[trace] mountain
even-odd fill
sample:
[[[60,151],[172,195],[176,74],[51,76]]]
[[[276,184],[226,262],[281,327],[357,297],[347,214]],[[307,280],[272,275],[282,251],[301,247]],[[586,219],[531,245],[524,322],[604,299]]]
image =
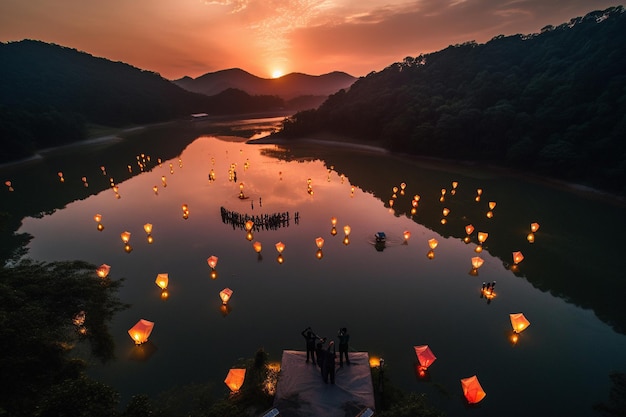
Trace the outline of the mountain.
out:
[[[195,79],[187,77],[172,81],[177,85],[189,91],[209,95],[217,94],[229,88],[234,88],[242,90],[252,95],[275,95],[287,100],[291,100],[301,96],[327,96],[352,85],[357,78],[343,72],[333,72],[319,76],[315,76],[299,73],[291,73],[278,78],[268,79],[258,77],[238,68],[233,68],[205,74]]]
[[[347,90],[333,94],[317,109],[297,113],[287,120],[279,134],[288,137],[299,137],[326,131],[409,154],[499,165],[626,195],[626,59],[623,42],[626,37],[626,12],[621,5],[572,19],[562,25],[544,27],[541,32],[527,35],[498,36],[483,45],[472,42],[451,46],[441,51],[408,58],[358,80]]]
[[[185,117],[192,113],[203,112],[211,114],[241,113],[273,110],[286,107],[284,101],[276,96],[252,96],[240,90],[228,89],[212,96],[190,92],[165,79],[156,73],[140,69],[121,62],[115,62],[62,46],[31,40],[0,44],[0,140],[3,145],[0,149],[0,163],[30,156],[37,150],[80,140],[86,138],[86,124],[96,124],[115,127],[159,122]]]

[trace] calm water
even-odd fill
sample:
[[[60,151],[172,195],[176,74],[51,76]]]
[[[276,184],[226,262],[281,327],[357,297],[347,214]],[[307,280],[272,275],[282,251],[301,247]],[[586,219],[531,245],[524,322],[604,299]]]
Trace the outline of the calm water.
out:
[[[3,190],[2,199],[17,198],[26,210],[66,195],[72,199],[38,209],[46,214],[26,216],[19,231],[34,235],[28,255],[37,260],[82,260],[111,266],[111,277],[127,279],[119,296],[133,306],[117,315],[110,327],[116,341],[116,360],[104,365],[94,362],[91,375],[119,389],[125,398],[137,393],[155,394],[180,385],[213,381],[220,384],[233,364],[263,348],[278,362],[284,349],[304,349],[301,330],[310,325],[320,336],[336,337],[339,327],[348,327],[352,349],[385,359],[388,376],[404,389],[427,392],[432,402],[452,416],[469,414],[494,416],[563,415],[589,416],[593,403],[608,400],[610,371],[626,372],[622,270],[624,207],[511,176],[469,168],[417,162],[386,154],[338,148],[289,147],[244,144],[241,138],[180,134],[170,130],[164,139],[153,131],[116,143],[67,150],[26,167],[7,170],[16,189],[11,195]],[[247,215],[289,213],[289,224],[270,230],[254,230],[251,242],[243,230],[221,221],[220,208]],[[464,407],[459,379],[477,375],[487,395],[477,410]],[[428,344],[438,358],[430,369],[430,383],[416,378],[414,345]],[[156,323],[143,359],[126,332],[141,318]],[[477,277],[469,274],[478,230],[489,233]],[[531,326],[512,345],[509,314],[523,312]],[[169,298],[164,301],[154,281],[158,273],[169,273]],[[495,298],[489,303],[479,295],[482,282],[497,281]],[[222,314],[219,292],[227,287],[233,290],[229,314]],[[180,143],[182,151],[156,162],[164,153],[164,141]],[[373,233],[381,231],[389,238],[385,251],[375,250]],[[125,253],[119,233],[131,231],[132,253]],[[525,239],[532,221],[541,225],[533,245]],[[514,250],[526,256],[514,273],[509,266]],[[218,256],[217,278],[211,280],[207,257]],[[465,224],[476,226],[471,244],[463,243]],[[438,239],[434,259],[428,259],[428,239]],[[324,238],[323,258],[317,260],[315,238]],[[153,244],[148,244],[143,224],[153,223]],[[421,195],[416,215],[410,216],[411,198]],[[276,242],[284,242],[283,263],[277,262]],[[151,156],[140,173],[136,155]],[[92,216],[101,213],[104,230],[98,231]],[[486,218],[489,200],[497,202],[492,219]],[[119,186],[119,200],[108,184],[112,176]],[[352,227],[348,245],[343,243],[345,225]],[[441,225],[442,208],[449,208],[448,223]],[[259,257],[251,245],[257,240],[264,246]],[[337,217],[337,235],[331,235],[331,217]],[[56,176],[59,170],[68,172],[62,185]],[[475,202],[476,188],[484,189],[480,202]],[[182,204],[188,204],[189,218],[183,219]],[[405,182],[404,195],[392,191]],[[234,167],[237,179],[229,180],[229,169]],[[452,182],[459,181],[455,196],[451,194]],[[403,241],[403,231],[412,233],[406,245]],[[86,175],[89,187],[83,186],[80,176]],[[246,199],[239,199],[240,182]],[[446,189],[445,200],[440,202],[441,189]],[[213,169],[216,181],[207,179]],[[35,185],[38,175],[45,185]]]

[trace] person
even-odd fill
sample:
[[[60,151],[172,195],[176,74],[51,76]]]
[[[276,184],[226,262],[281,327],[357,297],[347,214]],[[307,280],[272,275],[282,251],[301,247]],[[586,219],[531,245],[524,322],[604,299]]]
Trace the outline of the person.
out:
[[[317,364],[319,367],[321,372],[323,370],[324,356],[324,348],[323,346],[326,341],[326,337],[321,337],[323,338],[318,338],[318,341],[316,345],[316,354]]]
[[[346,365],[350,365],[349,355],[348,357],[349,339],[350,337],[347,331],[347,327],[342,327],[338,333],[339,343],[339,366],[342,367],[343,365],[343,359],[345,355]]]
[[[328,383],[330,378],[330,383],[333,384],[335,383],[335,363],[336,353],[334,343],[334,341],[330,341],[328,347],[324,352],[324,356],[322,368],[322,377],[325,383]]]
[[[315,358],[315,342],[317,337],[312,331],[311,327],[308,327],[301,332],[301,335],[305,338],[306,342],[306,362],[309,363],[309,357],[314,365],[316,363]]]

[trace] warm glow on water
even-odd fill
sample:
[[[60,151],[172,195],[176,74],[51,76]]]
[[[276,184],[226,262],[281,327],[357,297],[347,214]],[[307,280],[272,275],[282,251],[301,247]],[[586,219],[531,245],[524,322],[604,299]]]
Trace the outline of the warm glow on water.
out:
[[[33,234],[29,255],[38,260],[78,259],[111,266],[109,278],[126,278],[120,296],[133,306],[115,316],[110,328],[116,343],[116,360],[106,364],[94,363],[90,374],[120,390],[126,399],[137,393],[155,394],[185,383],[219,381],[240,357],[251,357],[262,346],[276,362],[284,349],[304,350],[301,330],[310,325],[318,335],[336,339],[338,328],[347,326],[353,350],[369,352],[372,358],[384,358],[390,379],[406,389],[427,392],[435,404],[451,415],[464,414],[459,379],[476,373],[488,395],[481,403],[481,415],[581,415],[581,409],[608,397],[610,371],[625,370],[626,336],[615,332],[590,309],[578,307],[533,286],[523,273],[542,282],[555,275],[545,256],[554,261],[564,280],[578,268],[564,263],[560,247],[569,243],[567,227],[551,220],[550,205],[513,202],[541,187],[473,173],[443,171],[402,162],[391,156],[333,149],[325,162],[304,149],[296,154],[271,145],[254,145],[202,135],[186,147],[179,156],[155,165],[158,156],[143,148],[153,161],[145,172],[118,183],[119,200],[110,187],[39,218],[25,218],[19,232]],[[282,215],[290,219],[270,229],[254,226],[248,239],[244,228],[223,222],[220,209],[249,216]],[[476,244],[463,243],[466,224],[490,234],[479,257],[485,260],[475,277],[469,274]],[[414,346],[428,344],[438,359],[429,369],[432,385],[416,379]],[[126,331],[141,318],[156,323],[148,343],[136,348]],[[533,323],[512,346],[509,314],[521,312]],[[446,195],[447,225],[441,225],[440,189],[449,186],[457,180],[456,195]],[[517,249],[525,253],[517,276],[506,264]],[[497,299],[481,297],[481,283],[496,281]],[[528,225],[538,219],[542,225],[532,245],[526,240]],[[483,213],[489,199],[498,200],[497,215],[488,220]],[[156,275],[168,272],[167,298],[155,283]],[[385,232],[388,246],[380,252],[375,246],[374,233]],[[55,170],[51,175],[58,187],[83,187],[79,180],[60,183]],[[415,217],[395,213],[409,213],[414,195],[421,195]],[[128,230],[132,253],[126,253],[119,234]],[[219,294],[226,287],[234,292],[225,308]],[[214,280],[206,258],[218,256]],[[152,224],[153,243],[147,243],[144,224]],[[484,188],[485,203],[474,201],[477,187]],[[393,198],[390,190],[403,182],[407,188]],[[433,238],[438,242],[431,260],[427,255]],[[102,232],[94,224],[94,214],[101,214]],[[283,243],[282,263],[277,262],[279,241]],[[505,253],[505,262],[492,254],[491,249]],[[349,226],[349,244],[344,244],[344,226]],[[336,234],[331,233],[333,217],[337,219]],[[98,177],[90,178],[90,188],[97,186]],[[323,237],[323,259],[317,256],[320,246]],[[605,219],[615,212],[603,208]],[[187,204],[187,219],[180,207]],[[216,180],[208,180],[213,169]],[[256,241],[263,250],[255,252]]]

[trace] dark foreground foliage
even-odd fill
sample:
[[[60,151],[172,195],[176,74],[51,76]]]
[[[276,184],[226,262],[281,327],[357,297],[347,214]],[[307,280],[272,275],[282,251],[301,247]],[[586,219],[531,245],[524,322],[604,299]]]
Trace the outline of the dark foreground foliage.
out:
[[[374,143],[395,151],[425,156],[498,164],[586,185],[620,194],[626,194],[626,101],[626,55],[622,44],[626,34],[626,14],[621,6],[593,12],[556,27],[544,27],[540,33],[529,35],[497,36],[485,44],[469,42],[429,54],[411,57],[358,80],[349,90],[336,93],[317,109],[297,113],[285,123],[282,134],[294,137],[329,131],[367,143]]]

